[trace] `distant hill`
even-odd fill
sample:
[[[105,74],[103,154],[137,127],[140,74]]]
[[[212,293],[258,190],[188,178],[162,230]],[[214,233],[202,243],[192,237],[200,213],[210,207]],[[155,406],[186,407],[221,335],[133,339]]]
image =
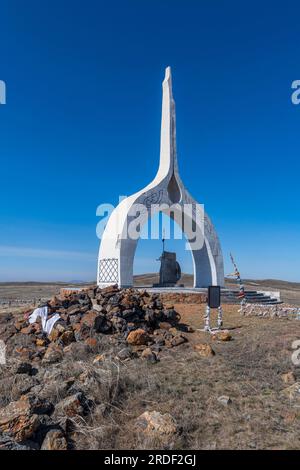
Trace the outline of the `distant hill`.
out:
[[[27,282],[0,282],[0,301],[4,299],[17,299],[48,298],[58,293],[61,287],[79,287],[95,285],[96,281],[87,282],[79,281],[61,282],[63,281],[49,282],[41,282],[29,281]],[[290,303],[300,305],[300,282],[291,282],[282,280],[270,279],[257,280],[253,279],[244,279],[245,288],[249,290],[280,291],[282,301]],[[148,287],[159,281],[159,275],[156,273],[147,273],[134,276],[134,286],[139,287]],[[192,287],[193,283],[193,274],[183,273],[178,284],[182,284],[186,287]],[[225,283],[226,287],[233,289],[238,289],[237,284],[231,279],[226,278]]]

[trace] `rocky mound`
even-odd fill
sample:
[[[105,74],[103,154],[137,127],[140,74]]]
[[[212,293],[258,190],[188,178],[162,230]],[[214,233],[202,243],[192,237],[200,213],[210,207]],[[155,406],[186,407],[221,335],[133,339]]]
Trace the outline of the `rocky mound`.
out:
[[[291,319],[295,318],[300,319],[300,308],[293,305],[285,304],[272,305],[262,304],[247,303],[242,305],[239,311],[242,315],[247,316],[254,316],[266,318],[282,318]]]
[[[179,332],[173,328],[177,326],[181,318],[172,306],[163,304],[158,294],[150,294],[145,291],[141,292],[133,289],[119,289],[115,286],[102,289],[96,287],[88,290],[74,291],[67,291],[58,296],[53,297],[47,304],[52,311],[60,315],[60,319],[55,324],[49,336],[44,333],[40,322],[30,324],[23,314],[17,316],[9,314],[2,317],[0,321],[0,337],[6,344],[8,356],[17,356],[23,360],[42,361],[43,363],[58,362],[65,349],[75,342],[81,342],[95,349],[98,343],[103,342],[103,335],[113,336],[114,341],[126,340],[127,345],[138,346],[132,350],[137,354],[143,350],[142,346],[157,345],[156,350],[163,346],[171,347],[177,344],[179,340],[174,341],[174,336],[179,336]],[[180,335],[182,343],[185,337]]]
[[[6,365],[1,365],[0,392],[0,448],[13,449],[65,449],[75,447],[72,443],[80,419],[87,420],[91,415],[96,416],[106,412],[106,405],[116,400],[118,386],[115,381],[114,371],[117,365],[136,359],[156,363],[164,350],[185,343],[187,339],[183,332],[189,330],[179,323],[180,317],[171,305],[164,305],[159,295],[130,289],[120,289],[114,286],[103,289],[95,287],[87,290],[62,292],[60,296],[55,296],[48,303],[50,311],[61,316],[48,336],[44,333],[40,322],[30,324],[24,314],[16,316],[10,314],[0,317],[0,338],[6,345]]]

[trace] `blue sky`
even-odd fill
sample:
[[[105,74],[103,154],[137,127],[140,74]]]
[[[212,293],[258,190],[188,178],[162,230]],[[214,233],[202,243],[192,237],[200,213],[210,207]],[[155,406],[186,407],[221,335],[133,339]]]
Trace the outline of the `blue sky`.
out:
[[[219,234],[224,256],[226,273],[231,272],[229,252],[233,252],[244,277],[281,279],[300,281],[299,158],[300,107],[291,103],[291,82],[300,78],[299,53],[299,2],[293,1],[152,0],[92,1],[7,0],[1,3],[0,26],[0,78],[7,84],[7,105],[0,105],[1,202],[0,207],[0,280],[46,280],[95,279],[97,253],[99,241],[96,236],[96,207],[103,202],[116,204],[120,195],[129,195],[147,184],[154,176],[158,167],[161,106],[161,84],[166,66],[171,64],[177,113],[177,137],[179,165],[183,181],[197,200],[204,204]],[[154,241],[141,241],[136,252],[135,272],[157,271],[161,244]],[[190,254],[185,252],[183,241],[169,241],[166,248],[176,250],[184,271],[192,270]]]

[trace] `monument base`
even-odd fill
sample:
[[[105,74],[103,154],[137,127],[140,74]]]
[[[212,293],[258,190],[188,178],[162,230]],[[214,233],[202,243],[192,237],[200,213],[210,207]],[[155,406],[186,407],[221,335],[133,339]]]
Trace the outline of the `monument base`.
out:
[[[160,288],[160,287],[162,288],[167,287],[165,288],[170,287],[174,287],[177,285],[174,283],[156,283],[152,285],[152,287],[156,287]],[[182,287],[184,286],[179,286]]]

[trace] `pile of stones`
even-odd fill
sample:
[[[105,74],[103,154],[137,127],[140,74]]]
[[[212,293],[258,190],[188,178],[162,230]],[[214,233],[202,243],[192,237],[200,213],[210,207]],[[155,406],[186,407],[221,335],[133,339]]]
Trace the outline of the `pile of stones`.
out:
[[[68,449],[73,438],[74,422],[79,417],[86,417],[102,412],[101,394],[106,386],[108,395],[116,396],[109,391],[109,386],[115,388],[113,373],[117,363],[121,366],[134,359],[149,362],[149,367],[158,362],[163,352],[187,342],[186,332],[190,331],[190,327],[180,324],[180,316],[171,305],[164,304],[159,295],[131,289],[119,289],[116,285],[102,289],[95,287],[78,291],[63,291],[48,302],[49,312],[61,315],[48,336],[44,333],[40,322],[29,324],[28,317],[33,309],[21,314],[3,314],[0,318],[0,338],[6,349],[6,363],[0,366],[0,449]]]

